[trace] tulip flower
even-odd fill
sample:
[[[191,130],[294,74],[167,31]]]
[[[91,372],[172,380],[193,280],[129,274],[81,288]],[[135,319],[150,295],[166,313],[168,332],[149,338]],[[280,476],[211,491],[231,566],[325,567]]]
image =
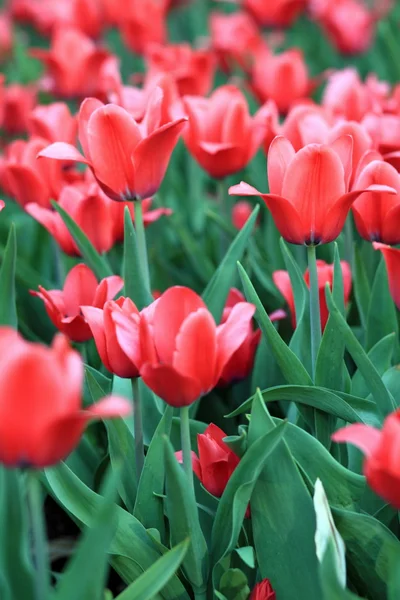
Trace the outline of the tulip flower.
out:
[[[123,39],[127,47],[134,52],[146,56],[153,44],[165,44],[167,40],[167,33],[166,20],[168,4],[168,0],[130,0],[129,3],[123,2],[119,8],[116,17],[117,22],[120,28]],[[110,0],[106,3],[111,4]]]
[[[66,27],[56,29],[53,35],[50,50],[38,49],[31,49],[31,55],[44,63],[47,71],[47,77],[44,81],[46,85],[46,89],[60,97],[69,98],[75,97],[79,98],[92,95],[97,95],[101,90],[101,72],[110,57],[110,53],[103,49],[97,48],[93,41],[78,30]]]
[[[355,186],[362,189],[374,184],[380,184],[385,185],[396,190],[396,195],[385,192],[372,194],[368,192],[361,194],[352,206],[356,227],[361,237],[369,241],[377,241],[386,244],[400,244],[400,176],[394,167],[389,164],[379,160],[374,160],[363,169],[356,180]]]
[[[232,211],[232,222],[235,228],[239,230],[243,228],[246,223],[252,212],[254,207],[250,202],[244,200],[238,202],[233,206]]]
[[[9,15],[5,12],[0,12],[0,62],[2,62],[9,57],[13,47],[13,32],[12,23]]]
[[[286,113],[294,103],[309,96],[313,89],[314,85],[309,77],[307,67],[302,54],[300,50],[288,50],[277,55],[268,54],[264,53],[258,57],[253,67],[251,75],[251,86],[254,92],[261,102],[269,100],[273,100],[276,104],[280,113]]]
[[[50,142],[60,141],[73,144],[77,134],[77,120],[72,116],[67,104],[61,102],[57,102],[43,106],[37,106],[30,114],[28,121],[28,131],[31,136],[39,137]]]
[[[104,105],[98,100],[91,98],[85,100],[81,106],[78,119],[79,127],[79,138],[84,152],[84,156],[73,146],[60,142],[51,145],[38,155],[59,160],[85,163],[89,166],[103,191],[114,200],[129,201],[147,198],[157,192],[166,171],[171,154],[185,125],[186,119],[181,118],[159,127],[162,94],[159,88],[156,88],[141,126],[121,107],[111,104]]]
[[[36,160],[37,153],[47,147],[48,141],[39,138],[35,138],[28,141],[17,140],[8,146],[2,168],[2,177],[5,181],[5,187],[10,195],[23,207],[30,203],[35,203],[39,206],[45,208],[50,207],[50,199],[57,199],[66,182],[66,175],[63,171],[63,164],[46,159],[40,163]]]
[[[369,486],[380,496],[396,508],[400,510],[400,477],[398,457],[398,448],[400,436],[400,413],[398,410],[386,417],[381,430],[361,423],[357,423],[338,430],[332,436],[332,440],[339,443],[347,442],[353,444],[362,451],[365,456],[363,470]]]
[[[271,2],[263,0],[242,0],[243,7],[251,13],[260,25],[264,27],[289,27],[299,15],[301,11],[305,9],[308,0],[275,0]]]
[[[390,158],[393,153],[398,162],[398,160],[400,145],[400,115],[392,114],[379,114],[369,113],[364,116],[361,122],[362,125],[374,142],[375,146],[388,162],[391,162]]]
[[[328,282],[330,289],[332,289],[334,273],[334,265],[328,264],[322,260],[317,260],[318,290],[320,310],[321,328],[324,331],[329,315],[325,294],[325,287]],[[289,274],[288,271],[278,270],[273,273],[273,280],[288,305],[292,318],[292,323],[294,330],[296,327],[296,320],[294,296]],[[341,261],[341,267],[343,280],[344,302],[347,306],[350,297],[352,285],[352,276],[350,266],[347,262]],[[309,271],[307,270],[304,275],[304,279],[308,288],[310,286],[310,280]]]
[[[269,579],[263,579],[260,583],[256,584],[250,596],[250,600],[276,600],[276,594],[272,587],[271,583],[270,583]]]
[[[2,86],[1,95],[1,126],[8,135],[15,135],[25,133],[27,130],[29,116],[32,110],[35,106],[37,102],[37,89],[33,86],[23,86],[19,84],[13,84],[6,86]]]
[[[195,95],[204,96],[211,90],[216,66],[216,62],[213,53],[208,50],[196,50],[191,48],[189,44],[179,44],[175,45],[154,45],[150,47],[146,57],[148,73],[148,77],[153,77],[160,74],[169,74],[175,81],[180,96],[189,95]]]
[[[386,265],[389,283],[389,289],[393,300],[399,310],[400,310],[400,250],[391,247],[385,244],[377,242],[373,242],[373,248],[382,252]]]
[[[91,306],[82,305],[81,310],[92,332],[101,361],[108,371],[122,378],[133,378],[139,376],[139,369],[141,362],[139,331],[140,314],[134,303],[128,298],[120,297],[118,300],[106,302],[102,308]],[[125,315],[129,321],[130,343],[128,357],[123,350],[117,338],[116,325],[114,321],[114,313]]]
[[[323,95],[322,102],[323,107],[331,111],[336,115],[341,116],[348,120],[357,121],[361,121],[367,113],[376,111],[380,112],[381,98],[376,94],[376,90],[361,81],[360,77],[356,69],[352,68],[348,68],[332,73],[329,78]]]
[[[373,185],[361,190],[347,191],[352,171],[352,162],[353,142],[351,136],[342,136],[330,144],[310,144],[297,152],[286,138],[279,136],[272,142],[268,155],[268,177],[270,190],[270,194],[263,194],[244,182],[230,188],[229,193],[242,196],[261,196],[269,209],[283,238],[290,243],[312,245],[328,243],[336,239],[341,231],[351,205],[363,191],[397,193],[393,189],[386,186]]]
[[[248,303],[240,302],[233,307],[225,323],[218,326],[202,300],[197,294],[188,288],[178,286],[169,289],[157,300],[149,313],[141,315],[140,326],[141,359],[140,374],[144,382],[160,397],[169,404],[176,407],[186,407],[215,387],[225,367],[237,350],[241,347],[249,333],[249,323],[255,311],[254,306]],[[114,315],[117,329],[117,336],[120,346],[129,357],[132,353],[133,341],[137,337],[136,328],[125,315]]]
[[[110,199],[102,193],[98,185],[94,184],[70,185],[64,187],[60,194],[58,203],[73,219],[77,225],[81,228],[98,252],[102,253],[110,250],[116,241],[115,236],[115,224],[113,220],[113,213]],[[80,251],[59,214],[52,209],[41,206],[37,203],[28,203],[25,208],[28,213],[45,227],[54,238],[65,253],[71,256],[81,256]]]
[[[72,341],[79,342],[84,342],[92,338],[92,332],[81,312],[80,305],[85,304],[102,309],[106,302],[113,299],[117,293],[121,291],[123,284],[122,278],[118,276],[111,276],[104,279],[99,283],[94,273],[85,264],[78,264],[69,271],[62,290],[47,290],[40,286],[38,292],[31,290],[31,294],[43,300],[47,313],[55,327]]]
[[[246,99],[239,89],[231,85],[227,85],[219,88],[208,98],[189,96],[184,97],[183,102],[189,118],[188,126],[184,134],[184,141],[189,150],[202,167],[213,177],[222,178],[243,169],[253,157],[267,135],[267,125],[263,107],[251,118]]]
[[[100,401],[84,410],[80,409],[84,369],[79,353],[71,349],[66,338],[60,334],[56,336],[50,349],[38,343],[27,342],[15,331],[8,327],[0,327],[0,350],[2,358],[0,404],[0,462],[9,468],[24,467],[43,468],[51,466],[66,458],[77,446],[88,422],[92,420],[126,416],[130,411],[130,405],[126,400],[116,397],[110,397]]]

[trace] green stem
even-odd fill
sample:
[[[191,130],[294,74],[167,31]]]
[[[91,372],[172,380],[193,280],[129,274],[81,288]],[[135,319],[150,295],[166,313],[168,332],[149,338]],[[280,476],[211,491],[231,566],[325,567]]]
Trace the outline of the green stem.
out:
[[[191,446],[190,431],[189,406],[181,407],[180,416],[181,440],[184,470],[188,479],[189,487],[194,495],[193,471],[192,466]]]
[[[217,200],[220,207],[221,216],[224,221],[228,224],[232,223],[231,212],[231,206],[230,197],[227,190],[226,179],[221,179],[217,181]],[[220,231],[220,261],[224,257],[229,246],[229,239],[228,234],[224,231]]]
[[[144,224],[143,219],[143,213],[142,204],[140,200],[139,200],[134,203],[134,223],[136,232],[139,258],[140,265],[144,282],[148,290],[151,290],[150,284],[150,280],[148,260],[146,240]]]
[[[345,255],[346,259],[350,266],[353,272],[354,261],[353,258],[353,246],[354,242],[353,231],[353,227],[351,213],[349,213],[345,222],[344,231],[344,237]]]
[[[139,378],[132,378],[131,381],[132,385],[133,399],[134,432],[135,440],[135,456],[136,468],[137,484],[139,484],[140,477],[143,469],[144,461],[143,425],[142,420],[142,414],[141,397],[139,383]]]
[[[315,369],[317,356],[321,340],[321,332],[320,309],[319,296],[318,279],[316,259],[316,247],[312,245],[307,247],[308,266],[309,270],[310,286],[310,314],[311,336],[311,352],[313,376],[315,376]]]
[[[28,512],[29,516],[32,540],[31,550],[33,562],[35,567],[35,600],[45,600],[49,598],[50,584],[50,573],[48,561],[45,526],[43,512],[41,485],[37,472],[33,471],[28,471],[27,476],[27,490]]]
[[[207,590],[205,589],[198,590],[194,589],[194,594],[195,600],[206,600],[207,598]]]

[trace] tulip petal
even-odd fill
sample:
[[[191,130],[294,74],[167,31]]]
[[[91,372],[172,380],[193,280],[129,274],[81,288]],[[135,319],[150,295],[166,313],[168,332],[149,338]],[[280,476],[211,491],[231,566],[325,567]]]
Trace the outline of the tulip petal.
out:
[[[243,181],[238,184],[230,187],[228,191],[229,195],[248,196],[256,196],[263,197],[262,193],[252,186]]]
[[[141,375],[144,382],[154,393],[170,405],[176,407],[188,406],[198,399],[201,395],[201,389],[199,382],[189,377],[184,376],[177,372],[172,366],[161,364],[153,366],[147,362],[141,369]]]
[[[200,481],[201,481],[202,477],[201,465],[199,459],[194,451],[191,451],[191,455],[193,472],[194,472]],[[175,456],[179,463],[183,465],[183,452],[181,451],[177,451],[176,453],[175,451]]]
[[[109,276],[102,280],[98,286],[95,293],[94,298],[92,302],[93,306],[103,308],[105,303],[110,300],[113,300],[116,295],[121,291],[124,285],[123,279],[119,276]]]
[[[283,197],[271,194],[262,194],[261,196],[271,213],[273,217],[276,226],[284,239],[290,243],[299,244],[309,243],[311,234],[312,233],[309,228],[305,226],[299,213],[290,201]]]
[[[98,284],[97,279],[93,272],[84,264],[78,264],[70,270],[65,280],[63,292],[65,311],[66,316],[74,316],[80,314],[80,305],[92,305]]]
[[[295,151],[289,140],[282,136],[275,137],[270,146],[268,154],[268,178],[270,193],[276,195],[282,195],[282,188],[285,174],[289,165],[295,156]]]
[[[364,453],[366,457],[371,457],[377,449],[381,439],[381,431],[373,427],[360,423],[356,423],[338,430],[332,436],[332,440],[338,443],[347,442],[352,444],[359,448]]]
[[[243,343],[248,335],[249,331],[249,326],[254,315],[255,311],[255,306],[246,302],[240,302],[233,307],[228,317],[227,321],[223,324],[218,326],[217,333],[218,356],[216,368],[217,372],[216,377],[218,379],[229,360]]]
[[[18,164],[10,164],[5,167],[5,171],[9,187],[15,200],[23,207],[28,204],[36,204],[41,207],[50,208],[50,191],[48,185],[45,184],[34,170],[24,165]]]
[[[79,139],[81,145],[85,156],[90,161],[90,152],[88,143],[87,138],[87,129],[89,120],[95,110],[105,105],[97,99],[93,98],[86,98],[81,104],[78,117]]]
[[[56,142],[41,150],[38,154],[38,158],[44,157],[59,160],[75,162],[80,162],[89,165],[91,164],[75,147],[70,144],[63,142]]]
[[[93,404],[84,411],[82,412],[82,416],[88,420],[97,419],[115,418],[128,416],[132,411],[132,407],[129,401],[125,398],[113,395],[106,397],[99,401]]]
[[[334,150],[339,157],[342,163],[344,169],[346,189],[348,189],[349,184],[353,169],[353,145],[354,147],[353,138],[349,135],[342,135],[329,144],[329,147]],[[356,166],[354,164],[354,169]]]

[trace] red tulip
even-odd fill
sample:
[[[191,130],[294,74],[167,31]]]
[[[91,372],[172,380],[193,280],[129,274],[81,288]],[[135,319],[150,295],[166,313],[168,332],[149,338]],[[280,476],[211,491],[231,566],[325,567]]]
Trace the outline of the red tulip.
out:
[[[166,19],[168,4],[168,0],[130,0],[128,3],[124,2],[120,5],[116,17],[125,43],[130,50],[139,54],[147,54],[152,44],[165,44],[167,39]]]
[[[144,382],[160,397],[169,404],[176,407],[188,406],[215,387],[226,365],[245,340],[248,333],[249,320],[253,317],[255,307],[247,303],[238,303],[232,310],[226,322],[218,327],[201,298],[190,289],[178,286],[169,289],[152,305],[150,313],[142,314],[140,321],[140,335],[142,351],[140,373]],[[132,351],[132,325],[127,318],[120,315],[116,320],[118,342],[128,357]]]
[[[271,27],[286,27],[290,26],[300,13],[300,12],[306,8],[307,0],[274,0],[273,2],[262,0],[242,0],[244,6],[262,26]]]
[[[360,189],[376,184],[386,185],[396,190],[396,195],[385,192],[379,194],[363,193],[353,204],[352,209],[357,229],[361,237],[369,241],[377,241],[387,244],[400,244],[400,176],[394,167],[380,160],[374,160],[364,168],[358,176],[355,185]]]
[[[268,177],[270,190],[270,194],[262,194],[257,190],[244,182],[230,188],[229,193],[245,196],[261,196],[271,212],[277,227],[284,239],[291,243],[311,245],[330,242],[337,238],[341,231],[351,205],[363,191],[385,191],[396,193],[392,189],[385,186],[371,186],[362,190],[347,192],[352,170],[352,162],[353,142],[351,137],[346,135],[339,138],[329,145],[310,144],[295,153],[294,148],[286,138],[279,136],[272,142],[268,155]]]
[[[334,266],[321,260],[317,260],[317,267],[321,325],[323,331],[325,327],[329,316],[329,312],[327,306],[325,294],[325,287],[328,282],[330,289],[332,289],[334,272]],[[279,290],[287,303],[292,317],[293,328],[296,328],[296,320],[294,296],[288,271],[278,270],[273,273],[273,280],[276,286]],[[345,261],[341,261],[341,266],[343,281],[344,301],[346,306],[350,298],[352,283],[352,276],[349,264]],[[308,269],[303,276],[308,287],[310,285]]]
[[[276,600],[276,594],[272,587],[271,583],[270,583],[269,579],[264,579],[254,587],[249,600]]]
[[[231,85],[219,87],[209,98],[186,96],[183,100],[186,111],[189,117],[189,123],[184,136],[185,143],[191,153],[203,168],[213,177],[222,178],[243,169],[254,156],[267,134],[267,124],[262,107],[254,117],[250,116],[246,99],[239,89]]]
[[[378,242],[373,242],[373,248],[382,252],[386,265],[388,276],[390,292],[394,302],[400,311],[400,250]]]
[[[111,201],[103,194],[98,185],[94,184],[70,185],[64,187],[60,194],[58,204],[69,214],[90,240],[98,252],[103,253],[111,249],[115,242],[115,234]],[[55,239],[66,254],[73,256],[81,256],[80,251],[59,214],[52,209],[41,206],[37,203],[26,204],[26,210],[32,217],[43,225]],[[38,161],[39,166],[42,161]]]
[[[37,91],[35,87],[31,86],[23,86],[19,84],[12,84],[2,87],[1,94],[1,126],[7,134],[12,135],[25,133],[27,129],[29,116],[32,110],[35,106],[37,102]]]
[[[66,458],[78,444],[87,424],[90,420],[124,416],[130,413],[130,405],[125,399],[109,397],[91,406],[85,410],[81,410],[81,398],[83,378],[83,365],[79,354],[71,349],[66,338],[61,335],[56,336],[51,348],[25,341],[17,332],[7,327],[1,327],[0,332],[0,348],[2,359],[0,405],[0,461],[8,467],[26,467],[43,468],[53,465]]]
[[[250,202],[244,200],[236,203],[232,209],[232,222],[235,228],[239,230],[243,228],[251,214],[254,207]]]
[[[103,6],[103,2],[98,0],[68,0],[69,8],[69,14],[67,14],[65,20],[60,24],[72,27],[79,30],[91,38],[98,38],[102,32],[105,24],[105,19],[106,15]]]
[[[73,146],[60,142],[51,145],[39,154],[38,156],[84,163],[90,166],[97,181],[106,194],[115,200],[124,201],[143,199],[151,196],[158,190],[166,171],[171,154],[185,125],[186,119],[181,118],[159,127],[162,92],[157,88],[151,98],[145,118],[139,126],[129,113],[122,108],[112,104],[104,105],[99,101],[92,98],[87,99],[82,103],[79,114],[79,138],[84,152],[84,156]]]
[[[353,444],[361,450],[365,456],[363,469],[369,486],[380,496],[396,508],[400,510],[400,476],[398,456],[398,451],[400,436],[400,412],[397,410],[385,419],[382,430],[363,424],[357,423],[338,430],[332,435],[332,440],[339,443],[346,442]]]
[[[192,451],[192,463],[194,472],[206,490],[211,494],[217,497],[221,497],[230,478],[240,461],[240,459],[223,441],[227,436],[220,428],[211,423],[202,434],[197,435],[199,457]],[[182,463],[182,453],[177,451],[176,455],[178,460]]]
[[[91,330],[81,313],[81,304],[102,308],[107,301],[112,299],[123,288],[123,280],[118,276],[111,276],[104,279],[99,283],[93,272],[85,264],[79,264],[72,268],[65,280],[63,290],[45,290],[41,285],[38,292],[31,290],[31,294],[43,300],[48,315],[55,327],[73,341],[78,342],[84,342],[92,338]]]
[[[91,306],[81,306],[82,312],[91,330],[103,365],[112,373],[123,378],[139,377],[139,369],[141,362],[141,357],[139,333],[140,314],[134,303],[128,298],[120,297],[118,300],[106,302],[102,309]],[[114,321],[115,313],[123,315],[128,319],[129,325],[129,359],[123,350],[117,338],[117,327]]]
[[[368,113],[362,120],[361,124],[369,134],[379,152],[383,154],[386,160],[388,153],[390,158],[390,153],[396,153],[395,156],[398,156],[398,151],[400,148],[400,115],[388,114],[380,114]]]
[[[23,207],[32,202],[42,207],[50,207],[50,199],[57,199],[66,182],[62,164],[47,159],[40,163],[36,159],[37,153],[48,145],[48,141],[38,138],[29,141],[17,140],[8,146],[4,162],[2,166],[2,184],[13,198]]]
[[[286,113],[294,103],[309,96],[314,86],[309,77],[307,67],[302,54],[300,50],[288,50],[277,55],[267,54],[263,54],[258,57],[252,70],[251,83],[252,88],[261,102],[272,99],[276,104],[280,113]]]
[[[60,141],[74,144],[77,133],[77,120],[71,114],[67,104],[60,102],[49,104],[50,105],[37,106],[31,113],[28,119],[28,131],[30,135],[42,138],[50,142]]]
[[[160,74],[169,74],[175,81],[178,91],[181,96],[188,95],[195,95],[204,96],[211,90],[216,66],[216,62],[213,53],[208,50],[196,50],[191,48],[190,45],[186,44],[169,45],[165,46],[159,45],[154,45],[149,48],[146,58],[149,77],[153,77]]]
[[[13,46],[13,32],[12,23],[9,15],[5,12],[0,12],[0,60],[1,62],[8,58],[12,50]]]
[[[341,71],[337,71],[330,76],[323,95],[322,104],[325,108],[337,115],[353,121],[361,121],[366,114],[370,112],[380,111],[381,103],[381,99],[376,93],[376,89],[362,82],[356,69],[352,68],[346,68]]]
[[[102,91],[101,84],[101,72],[111,55],[108,51],[96,47],[93,41],[78,30],[66,27],[56,29],[53,35],[50,50],[38,49],[31,49],[31,55],[45,63],[48,75],[45,81],[47,90],[61,97],[68,98],[75,97],[79,98],[98,94]]]

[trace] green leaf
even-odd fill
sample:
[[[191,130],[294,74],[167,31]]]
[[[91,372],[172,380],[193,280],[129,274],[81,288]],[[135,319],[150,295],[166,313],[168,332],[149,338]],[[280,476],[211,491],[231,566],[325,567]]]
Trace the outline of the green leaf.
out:
[[[124,214],[124,259],[123,266],[124,282],[125,286],[124,291],[125,296],[130,297],[140,311],[154,300],[150,291],[146,285],[141,271],[137,245],[136,233],[128,207],[125,207]]]
[[[264,308],[251,282],[242,266],[238,262],[238,267],[244,290],[245,295],[247,300],[256,306],[256,312],[255,317],[263,334],[268,341],[274,354],[276,360],[284,377],[288,383],[303,385],[312,385],[312,381],[310,376],[299,359],[294,353],[285,343],[275,328]]]
[[[359,250],[356,245],[355,252],[355,261],[354,284],[354,292],[362,326],[364,330],[367,328],[368,311],[369,309],[371,292],[363,258]]]
[[[183,562],[182,567],[186,577],[195,589],[201,590],[206,587],[208,579],[208,549],[200,526],[198,510],[194,495],[188,488],[188,482],[185,474],[174,453],[173,447],[167,438],[164,438],[165,448],[166,490],[166,501],[167,513],[170,526],[171,543],[176,544],[188,538],[191,540],[190,546]]]
[[[100,500],[98,510],[94,517],[91,528],[85,530],[79,544],[62,575],[53,600],[68,600],[72,597],[76,600],[86,600],[90,598],[94,600],[102,600],[106,581],[107,567],[107,552],[114,534],[116,525],[115,512],[116,506],[114,502],[116,493],[117,481],[119,475],[118,470],[110,472],[105,486],[104,497]]]
[[[383,338],[376,343],[368,353],[368,358],[374,366],[378,374],[382,377],[385,372],[391,367],[394,350],[394,346],[396,341],[394,332]],[[367,381],[364,378],[360,370],[357,370],[353,376],[351,384],[352,384],[352,393],[360,397],[367,397],[370,395],[371,391]]]
[[[359,342],[338,309],[333,299],[328,285],[325,290],[329,312],[334,318],[337,327],[343,337],[346,347],[364,378],[367,383],[374,398],[377,406],[383,415],[390,413],[395,409],[395,404],[377,371]]]
[[[248,600],[250,592],[246,575],[239,569],[230,568],[221,577],[219,585],[219,592],[216,593],[217,597],[227,600]]]
[[[360,600],[360,597],[345,589],[341,585],[338,578],[335,566],[335,550],[334,543],[330,541],[325,552],[324,556],[320,565],[320,580],[323,593],[323,600]]]
[[[324,388],[304,386],[286,385],[265,390],[261,392],[264,402],[285,401],[292,401],[299,404],[313,407],[351,423],[358,422],[363,422],[369,424],[376,424],[377,420],[375,412],[375,403],[365,399],[352,396],[345,394],[337,394]],[[247,411],[256,397],[256,395],[246,401],[234,411],[227,416],[232,417]]]
[[[15,469],[6,469],[1,465],[0,470],[0,533],[1,537],[0,552],[0,587],[2,600],[14,600],[18,599],[35,600],[34,587],[34,572],[30,557],[29,546],[29,530],[24,499],[24,491],[22,477],[19,471]]]
[[[382,256],[376,272],[371,292],[367,321],[366,334],[366,351],[371,348],[384,337],[394,332],[396,340],[398,336],[398,327],[396,309],[389,290],[386,266]]]
[[[256,563],[254,550],[252,546],[247,546],[245,547],[238,548],[237,547],[236,552],[241,559],[249,568],[253,569],[256,567]]]
[[[15,274],[17,258],[17,251],[15,229],[14,223],[12,224],[9,233],[6,247],[2,259],[0,274],[0,325],[8,325],[17,328],[18,321],[17,318],[15,289]]]
[[[156,596],[163,588],[175,573],[181,564],[188,550],[190,541],[186,540],[181,543],[170,550],[160,558],[153,565],[125,590],[117,596],[115,600],[153,600]]]
[[[64,223],[79,249],[80,252],[86,263],[93,271],[99,280],[100,280],[113,274],[105,258],[100,255],[86,235],[67,212],[56,202],[52,201],[51,203],[56,212],[60,215]]]
[[[212,559],[214,566],[235,548],[252,492],[263,467],[271,453],[274,451],[284,434],[286,422],[282,422],[277,426],[267,432],[246,451],[230,478],[219,502],[212,532]],[[262,400],[256,394],[252,415],[257,412],[257,406]]]
[[[159,532],[163,542],[165,538],[164,508],[162,499],[159,497],[164,493],[165,473],[165,443],[164,436],[169,436],[172,422],[173,408],[167,405],[164,414],[154,435],[145,458],[144,466],[138,487],[133,515],[142,523],[146,529],[156,528]]]
[[[142,524],[124,509],[117,507],[116,512],[117,524],[115,534],[110,546],[111,564],[128,585],[155,563],[164,551],[164,547],[156,544],[148,534]],[[44,471],[45,480],[51,493],[57,500],[74,519],[80,525],[92,526],[93,516],[99,508],[102,500],[100,496],[91,490],[80,481],[65,464],[62,463],[56,467]],[[161,596],[165,600],[189,600],[189,596],[177,576],[173,576],[163,590]]]
[[[237,261],[241,260],[251,237],[260,207],[256,206],[247,221],[245,225],[239,232],[228,249],[226,254],[208,284],[202,295],[203,299],[217,323],[220,321],[225,303],[230,289],[235,285],[237,273],[236,268]]]
[[[279,600],[305,599],[310,600],[322,600],[314,538],[316,524],[312,500],[286,443],[283,439],[274,452],[273,460],[267,461],[255,486],[251,499],[251,523],[256,554],[261,578],[269,578]],[[249,444],[251,448],[269,431],[276,427],[260,397],[253,410],[249,428]]]

